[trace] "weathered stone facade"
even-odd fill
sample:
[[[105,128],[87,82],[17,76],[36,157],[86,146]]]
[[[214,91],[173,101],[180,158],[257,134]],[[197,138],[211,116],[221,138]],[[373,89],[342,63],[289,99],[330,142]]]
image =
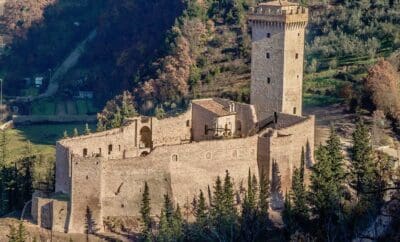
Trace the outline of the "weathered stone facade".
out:
[[[311,165],[313,161],[314,137],[314,117],[301,117],[302,49],[303,38],[297,35],[300,27],[303,35],[305,27],[292,26],[288,30],[285,21],[279,23],[280,27],[276,29],[277,37],[272,37],[273,43],[260,37],[265,29],[272,30],[266,23],[258,24],[254,18],[257,14],[250,18],[252,23],[254,39],[252,73],[252,105],[216,98],[193,100],[188,111],[176,117],[159,120],[153,117],[138,117],[127,120],[126,124],[121,128],[58,141],[56,151],[56,193],[68,196],[68,201],[64,202],[53,199],[35,198],[31,213],[41,226],[50,227],[55,230],[78,233],[84,232],[88,210],[99,230],[103,230],[103,221],[108,218],[140,217],[140,202],[145,180],[149,185],[153,215],[159,214],[163,203],[163,194],[169,194],[175,203],[186,206],[200,190],[206,191],[208,186],[212,186],[217,176],[223,176],[228,169],[237,188],[245,184],[249,169],[258,176],[263,171],[270,180],[276,179],[275,173],[281,173],[281,191],[272,191],[272,208],[282,208],[282,192],[290,189],[293,168],[299,166],[302,148],[307,151],[307,164]],[[278,59],[271,59],[271,64],[257,59],[260,51],[263,55],[268,47],[275,56],[282,56]],[[274,9],[286,8],[285,1],[259,5],[264,8],[269,6]],[[271,88],[263,84],[261,79],[267,74],[276,79]],[[306,10],[290,3],[286,11],[293,10],[306,14]],[[285,38],[289,35],[302,40],[293,43]],[[297,51],[300,55],[296,61],[287,58]],[[291,16],[279,15],[277,19],[290,19]],[[298,79],[292,79],[293,75],[299,75]],[[293,115],[293,106],[297,112]]]
[[[282,112],[301,116],[302,112],[302,82],[303,78],[304,44],[305,30],[308,20],[308,12],[307,8],[302,7],[295,3],[284,1],[277,1],[275,2],[261,3],[257,8],[253,9],[249,17],[249,21],[252,29],[252,62],[251,103],[257,108],[257,114],[260,119],[266,118],[276,112]]]

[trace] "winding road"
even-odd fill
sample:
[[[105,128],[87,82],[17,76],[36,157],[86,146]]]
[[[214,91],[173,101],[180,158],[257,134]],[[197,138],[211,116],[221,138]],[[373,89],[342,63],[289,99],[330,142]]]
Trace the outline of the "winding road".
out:
[[[81,42],[78,45],[55,71],[50,80],[46,91],[38,96],[34,96],[16,97],[14,101],[21,102],[29,102],[35,100],[53,96],[57,93],[59,86],[59,81],[64,77],[66,73],[78,63],[79,59],[85,51],[87,44],[93,40],[97,34],[96,28],[95,30],[91,31],[87,37]]]

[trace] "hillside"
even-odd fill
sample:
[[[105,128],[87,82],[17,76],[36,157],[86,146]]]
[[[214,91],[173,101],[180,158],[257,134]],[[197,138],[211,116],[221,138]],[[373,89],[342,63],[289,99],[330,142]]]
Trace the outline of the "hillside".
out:
[[[18,12],[16,7],[8,8],[7,29],[16,35],[7,53],[2,59],[2,68],[6,81],[5,89],[8,95],[23,95],[28,92],[23,78],[36,75],[51,76],[51,72],[91,30],[97,29],[98,34],[76,66],[61,80],[59,97],[68,100],[80,90],[94,91],[95,106],[103,107],[106,101],[126,90],[133,92],[137,106],[142,113],[153,113],[156,107],[167,112],[183,108],[189,99],[195,97],[220,96],[249,102],[250,60],[250,37],[246,19],[246,11],[258,1],[245,0],[217,1],[213,0],[183,1],[179,0],[154,2],[141,0],[131,1],[64,1],[42,1],[34,4],[29,1],[15,1],[25,11]],[[400,5],[398,1],[325,1],[305,1],[312,11],[307,36],[306,54],[305,105],[323,105],[344,101],[356,103],[356,94],[349,90],[358,88],[369,67],[381,56],[387,56],[400,46],[400,34],[396,24],[399,20]],[[49,99],[46,105],[55,106],[60,101]]]

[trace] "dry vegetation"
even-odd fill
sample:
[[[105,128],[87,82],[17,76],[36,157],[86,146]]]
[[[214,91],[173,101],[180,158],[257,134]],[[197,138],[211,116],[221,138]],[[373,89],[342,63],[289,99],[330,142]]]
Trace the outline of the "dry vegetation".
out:
[[[381,60],[371,68],[368,73],[368,76],[365,81],[365,86],[367,93],[371,98],[373,103],[377,109],[382,110],[388,115],[396,119],[400,119],[400,99],[398,81],[399,83],[399,75],[397,71],[393,65],[389,61]]]

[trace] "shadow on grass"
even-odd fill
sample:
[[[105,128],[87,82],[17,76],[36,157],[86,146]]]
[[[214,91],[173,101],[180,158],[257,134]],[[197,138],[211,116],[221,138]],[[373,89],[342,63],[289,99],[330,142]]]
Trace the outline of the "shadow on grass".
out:
[[[35,144],[50,145],[55,145],[57,141],[63,137],[64,131],[67,131],[68,136],[72,136],[75,128],[77,129],[79,134],[83,134],[85,129],[85,124],[76,123],[78,124],[37,124],[20,126],[14,127],[18,130],[21,131],[24,137],[28,140]],[[93,124],[89,124],[89,128],[93,131],[95,131],[97,125]]]

